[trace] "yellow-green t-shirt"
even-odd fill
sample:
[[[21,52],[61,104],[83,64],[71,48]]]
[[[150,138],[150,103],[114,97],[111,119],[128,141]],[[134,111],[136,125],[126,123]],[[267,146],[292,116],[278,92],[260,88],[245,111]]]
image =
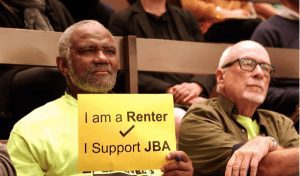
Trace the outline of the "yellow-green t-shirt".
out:
[[[77,100],[67,94],[34,110],[16,123],[10,135],[7,146],[11,159],[16,169],[18,176],[67,176],[90,175],[94,175],[91,173],[82,173],[77,169],[78,153],[78,111]],[[126,175],[163,175],[159,170],[148,170],[146,171],[121,171]],[[96,172],[95,175],[113,175],[113,172],[106,172]]]

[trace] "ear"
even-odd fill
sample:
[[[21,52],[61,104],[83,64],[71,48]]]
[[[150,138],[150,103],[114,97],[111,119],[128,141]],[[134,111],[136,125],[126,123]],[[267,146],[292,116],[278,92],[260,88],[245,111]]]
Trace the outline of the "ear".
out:
[[[220,69],[217,69],[216,74],[216,78],[217,84],[219,87],[219,88],[223,89],[224,85],[224,70]]]
[[[67,61],[64,57],[60,56],[57,56],[56,58],[56,62],[58,70],[62,73],[60,74],[63,74],[66,78],[69,69],[68,66]]]

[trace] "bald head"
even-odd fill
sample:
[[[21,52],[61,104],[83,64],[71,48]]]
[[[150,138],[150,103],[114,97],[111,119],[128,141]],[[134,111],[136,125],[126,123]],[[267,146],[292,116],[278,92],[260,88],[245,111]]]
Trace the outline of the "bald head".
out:
[[[258,50],[260,50],[260,51],[266,59],[266,62],[270,64],[270,62],[269,55],[264,47],[260,44],[254,41],[248,40],[244,40],[246,41],[242,41],[230,46],[224,50],[220,58],[219,64],[218,67],[219,69],[227,63],[232,61],[238,58],[247,57],[249,57],[250,54],[254,55],[258,54],[255,52]],[[248,54],[244,56],[243,55],[243,54]],[[254,52],[250,53],[252,52],[250,51],[256,51]]]

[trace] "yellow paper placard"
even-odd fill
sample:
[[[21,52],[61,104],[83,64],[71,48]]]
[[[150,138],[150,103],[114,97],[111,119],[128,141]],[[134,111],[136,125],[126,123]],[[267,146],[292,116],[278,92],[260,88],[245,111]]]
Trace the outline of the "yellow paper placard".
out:
[[[79,169],[82,171],[121,170],[134,170],[159,169],[166,162],[165,157],[168,152],[176,150],[175,127],[174,123],[173,100],[172,95],[168,94],[80,94],[78,97],[78,124],[79,128],[78,133],[78,150]]]

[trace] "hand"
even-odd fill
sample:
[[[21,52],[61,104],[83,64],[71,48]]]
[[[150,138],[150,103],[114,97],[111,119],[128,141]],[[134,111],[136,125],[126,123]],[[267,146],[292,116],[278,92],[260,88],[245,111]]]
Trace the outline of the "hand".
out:
[[[251,14],[248,12],[242,9],[226,10],[228,9],[220,9],[219,12],[223,18],[242,18],[249,17]]]
[[[167,92],[173,94],[174,100],[177,103],[185,105],[190,105],[192,104],[187,103],[194,98],[199,96],[203,90],[202,88],[199,84],[195,83],[183,83],[172,86],[167,91]]]
[[[191,160],[189,158],[184,151],[175,151],[168,154],[167,154],[166,158],[168,162],[161,168],[161,170],[164,174],[164,176],[192,176],[194,171]],[[177,156],[177,160],[176,162],[176,158]]]
[[[258,164],[267,154],[273,150],[273,142],[270,137],[257,136],[246,143],[240,148],[234,152],[234,153],[228,162],[226,167],[225,176],[246,176],[247,174],[248,169],[250,169],[250,176],[256,176]]]

